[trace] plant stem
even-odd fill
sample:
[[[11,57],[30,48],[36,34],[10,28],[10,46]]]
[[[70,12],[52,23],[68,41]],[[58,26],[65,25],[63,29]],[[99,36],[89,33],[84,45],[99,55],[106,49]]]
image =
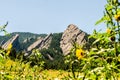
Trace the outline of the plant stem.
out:
[[[86,74],[87,74],[86,72],[82,80],[85,80]]]
[[[120,27],[119,22],[117,22],[118,30],[118,34],[119,36],[118,41],[120,44]]]
[[[115,58],[118,59],[116,57],[118,56],[117,49],[117,44],[118,43],[114,42],[115,54]]]
[[[71,64],[71,68],[72,74],[75,80],[75,74],[73,66],[74,60]]]

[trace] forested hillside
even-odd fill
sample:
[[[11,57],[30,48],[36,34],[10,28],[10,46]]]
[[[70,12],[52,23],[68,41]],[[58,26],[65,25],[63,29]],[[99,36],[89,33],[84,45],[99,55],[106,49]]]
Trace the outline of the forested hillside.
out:
[[[14,33],[10,33],[9,35],[4,36],[0,36],[0,41],[1,45],[5,43],[7,41],[14,36],[16,35],[14,34],[19,34],[19,40],[21,48],[21,50],[24,50],[25,49],[38,39],[41,37],[43,37],[43,38],[47,36],[47,34],[37,34],[26,32],[12,32]],[[60,46],[59,48],[60,44],[60,40],[62,35],[62,33],[53,33],[52,38],[53,36],[52,41],[50,45],[50,49],[52,49],[53,51],[53,49],[57,51],[61,51]]]
[[[12,32],[14,33],[10,33],[9,35],[4,36],[0,36],[0,43],[3,42],[4,43],[5,42],[13,36],[15,36],[15,34],[19,34],[19,42],[22,43],[23,43],[24,40],[29,39],[37,39],[39,37],[44,37],[48,34],[36,34],[28,32]]]

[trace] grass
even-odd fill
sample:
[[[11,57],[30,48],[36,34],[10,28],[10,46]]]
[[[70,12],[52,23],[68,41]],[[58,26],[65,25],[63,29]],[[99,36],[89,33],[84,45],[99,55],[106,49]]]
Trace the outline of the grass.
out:
[[[40,72],[40,75],[43,77],[40,79],[44,79],[44,78],[48,80],[52,80],[56,79],[60,80],[65,77],[72,74],[70,73],[72,72],[69,72],[61,70],[44,70]]]
[[[71,72],[69,72],[62,70],[51,70],[53,69],[47,70],[41,70],[38,66],[31,68],[29,64],[19,63],[19,62],[8,59],[7,59],[2,63],[0,62],[1,63],[0,66],[0,79],[11,79],[9,80],[15,79],[19,80],[20,79],[30,79],[45,80],[53,80],[57,79],[60,80],[66,76],[67,77],[69,75],[71,75]]]
[[[41,77],[40,80],[77,80],[73,78],[72,72],[70,72],[62,70],[55,70],[49,69],[51,70],[44,70],[40,72]],[[81,80],[83,78],[83,74],[78,72],[75,72],[75,74],[77,78],[77,79]]]

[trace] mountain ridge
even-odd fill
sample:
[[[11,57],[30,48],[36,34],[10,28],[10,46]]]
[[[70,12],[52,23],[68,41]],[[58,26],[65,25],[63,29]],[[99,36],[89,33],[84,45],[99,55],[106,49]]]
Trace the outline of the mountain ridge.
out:
[[[15,36],[15,34],[19,34],[20,37],[19,38],[20,44],[22,40],[23,42],[25,38],[26,39],[32,37],[40,37],[38,36],[43,37],[47,36],[47,34],[37,34],[29,32],[11,32],[13,33],[9,33],[9,35],[0,35],[0,42],[4,41],[3,40],[7,41],[9,39],[13,36]]]
[[[73,41],[74,41],[78,43],[80,45],[84,44],[88,42],[88,37],[89,35],[85,32],[80,29],[75,25],[74,24],[70,24],[63,32],[59,33],[51,33],[50,37],[52,38],[47,37],[49,38],[45,38],[50,34],[38,34],[27,32],[14,32],[9,34],[11,35],[7,36],[2,36],[0,39],[0,43],[3,44],[7,41],[12,38],[14,39],[14,36],[18,34],[19,36],[19,38],[17,42],[21,43],[20,44],[20,49],[17,49],[21,51],[29,52],[29,48],[30,48],[30,52],[34,49],[39,48],[39,49],[43,49],[44,53],[46,50],[44,52],[44,48],[41,48],[40,46],[41,44],[41,46],[46,45],[45,49],[47,48],[48,51],[45,53],[64,53],[62,54],[66,55],[70,53],[70,49],[74,46],[72,45]],[[16,43],[14,44],[18,45],[18,43]]]

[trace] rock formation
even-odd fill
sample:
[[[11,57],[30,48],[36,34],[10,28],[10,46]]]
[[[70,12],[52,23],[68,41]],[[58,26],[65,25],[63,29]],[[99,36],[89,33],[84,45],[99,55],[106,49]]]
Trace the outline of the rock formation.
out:
[[[28,38],[24,40],[23,43],[27,43],[28,42]]]
[[[39,47],[39,49],[43,49],[44,48],[48,49],[48,47],[49,47],[52,40],[52,34],[50,34],[44,38],[42,43]]]
[[[28,47],[27,50],[28,52],[33,50],[33,49],[37,48],[42,44],[43,38],[41,38],[39,39]]]
[[[0,44],[1,47],[5,42],[4,39]]]
[[[32,50],[36,48],[41,49],[46,48],[47,49],[49,47],[52,40],[52,34],[50,34],[44,38],[40,38],[35,42],[27,48],[27,52],[31,52]]]
[[[79,44],[83,44],[87,42],[87,37],[86,39],[87,35],[87,34],[81,30],[79,29],[78,28],[78,27],[72,24],[71,23],[65,31],[64,31],[60,42],[60,46],[62,50],[64,55],[65,55],[69,54],[72,47],[73,47],[72,44],[73,41],[77,42]]]
[[[47,35],[44,39],[44,37],[34,37],[34,39],[32,35],[32,37],[28,37],[28,38],[24,40],[24,39],[20,41],[22,41],[21,46],[19,43],[18,38],[19,40],[19,35],[17,34],[14,36],[5,43],[3,42],[1,42],[2,48],[7,49],[9,44],[12,44],[14,49],[19,50],[21,47],[21,50],[23,50],[27,53],[29,53],[26,55],[30,55],[33,49],[38,49],[40,50],[44,48],[48,49],[50,47],[51,41],[53,46],[55,44],[52,42],[52,38],[54,38],[54,36],[52,36],[52,34]],[[72,24],[70,24],[66,30],[61,34],[62,36],[62,37],[60,36],[61,39],[60,44],[56,44],[59,45],[60,45],[60,47],[62,50],[64,55],[65,55],[69,54],[72,47],[73,47],[72,42],[74,41],[81,45],[89,41],[87,40],[88,34],[79,29],[78,28],[78,27]],[[54,47],[56,47],[55,45]]]
[[[19,39],[18,41],[19,37],[19,35],[17,34],[11,38],[5,43],[2,45],[2,48],[6,50],[7,49],[9,44],[12,44],[12,48],[16,49],[16,50],[20,49]]]

